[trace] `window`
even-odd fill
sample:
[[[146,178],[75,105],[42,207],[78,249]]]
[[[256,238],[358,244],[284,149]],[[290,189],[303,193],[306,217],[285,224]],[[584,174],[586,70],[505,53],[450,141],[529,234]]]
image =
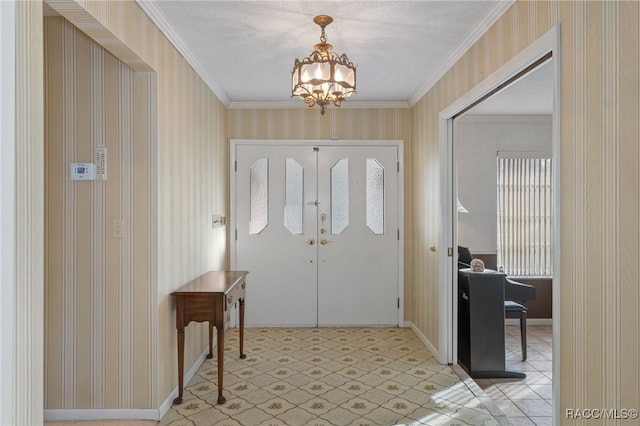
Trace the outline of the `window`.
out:
[[[551,276],[553,256],[552,231],[552,163],[550,156],[542,153],[512,152],[498,152],[497,164],[498,264],[506,274],[514,276]]]

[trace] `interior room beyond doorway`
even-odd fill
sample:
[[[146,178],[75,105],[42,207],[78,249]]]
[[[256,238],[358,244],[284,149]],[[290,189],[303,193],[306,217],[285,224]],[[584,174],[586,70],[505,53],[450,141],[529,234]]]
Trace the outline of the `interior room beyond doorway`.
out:
[[[499,152],[542,153],[552,158],[553,148],[553,62],[549,60],[502,90],[472,108],[453,122],[454,148],[457,170],[457,197],[466,211],[457,213],[457,244],[469,248],[475,257],[483,260],[487,269],[502,270],[504,261],[499,252],[499,237],[497,171]],[[505,332],[507,368],[526,373],[526,379],[476,379],[477,383],[494,402],[507,418],[517,419],[518,424],[552,424],[552,317],[553,271],[547,274],[519,275],[517,281],[534,286],[536,290],[536,299],[526,303],[527,313],[527,360],[521,360],[520,333],[516,320],[507,320]],[[553,233],[550,225],[549,240],[553,243]]]

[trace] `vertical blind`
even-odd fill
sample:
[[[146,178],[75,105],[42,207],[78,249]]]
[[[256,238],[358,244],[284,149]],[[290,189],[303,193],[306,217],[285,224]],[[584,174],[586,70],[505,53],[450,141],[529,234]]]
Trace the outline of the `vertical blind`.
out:
[[[497,178],[498,264],[507,275],[524,276],[551,276],[553,255],[552,232],[552,164],[551,156],[544,153],[522,152],[508,152],[500,151],[497,157]]]

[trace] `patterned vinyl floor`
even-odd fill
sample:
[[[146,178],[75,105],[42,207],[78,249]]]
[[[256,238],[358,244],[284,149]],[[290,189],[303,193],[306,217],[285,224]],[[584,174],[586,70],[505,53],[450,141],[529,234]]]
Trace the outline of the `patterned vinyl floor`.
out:
[[[183,403],[172,407],[160,422],[162,426],[211,425],[229,426],[280,425],[298,426],[431,425],[499,425],[496,420],[449,366],[439,364],[429,351],[409,328],[271,328],[267,329],[251,328],[245,331],[245,360],[238,359],[238,332],[232,328],[225,335],[225,357],[224,394],[227,400],[225,405],[217,405],[216,358],[205,361],[191,381],[185,386]]]

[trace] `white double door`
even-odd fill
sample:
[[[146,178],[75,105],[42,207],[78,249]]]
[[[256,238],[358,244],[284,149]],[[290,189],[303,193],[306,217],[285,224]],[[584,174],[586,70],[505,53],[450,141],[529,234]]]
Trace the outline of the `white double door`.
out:
[[[399,325],[399,200],[398,195],[399,173],[398,146],[331,146],[289,145],[257,145],[236,145],[235,198],[235,244],[234,269],[250,271],[247,290],[246,321],[248,326],[316,326]]]

